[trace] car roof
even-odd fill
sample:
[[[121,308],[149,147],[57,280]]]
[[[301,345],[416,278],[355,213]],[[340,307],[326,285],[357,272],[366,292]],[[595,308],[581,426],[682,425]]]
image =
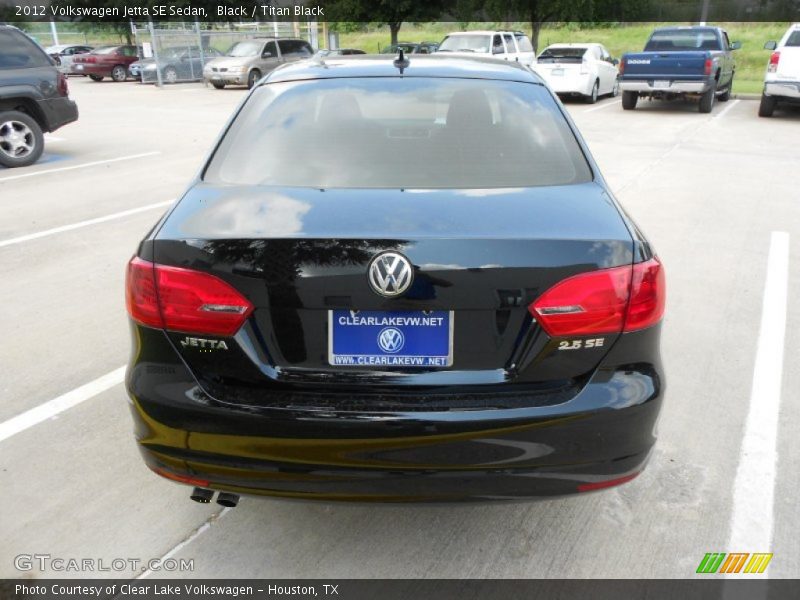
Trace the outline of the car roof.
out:
[[[551,48],[574,48],[578,49],[583,48],[587,48],[591,46],[600,46],[600,43],[590,43],[557,43],[549,45],[544,49]]]
[[[451,32],[446,35],[490,35],[498,33],[519,34],[520,32],[513,31],[509,30],[472,30],[468,31],[461,31]]]
[[[713,31],[715,32],[721,29],[720,27],[712,26],[695,26],[675,25],[673,26],[666,26],[655,28],[653,32],[666,31],[680,30],[695,31]]]
[[[530,69],[520,63],[480,57],[459,57],[434,54],[427,55],[406,55],[407,65],[403,68],[402,77],[427,77],[488,79],[525,82],[542,84],[542,79]],[[394,65],[395,56],[383,55],[349,55],[330,58],[305,60],[287,64],[272,71],[265,83],[309,79],[357,77],[401,77],[400,69]]]
[[[307,40],[301,38],[291,37],[284,37],[268,35],[256,35],[249,39],[239,40],[244,42],[248,41],[259,40],[266,40],[289,41],[298,41],[307,42]]]

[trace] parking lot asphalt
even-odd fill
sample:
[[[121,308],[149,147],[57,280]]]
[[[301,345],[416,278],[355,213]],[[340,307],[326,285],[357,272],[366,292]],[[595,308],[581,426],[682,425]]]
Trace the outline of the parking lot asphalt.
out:
[[[800,571],[800,523],[796,511],[800,449],[795,440],[800,427],[800,310],[800,204],[796,174],[800,111],[780,110],[773,119],[758,119],[756,102],[741,99],[717,104],[710,115],[698,114],[695,104],[642,102],[634,112],[622,110],[618,99],[605,99],[592,106],[569,101],[566,106],[587,141],[613,191],[654,244],[666,268],[669,290],[662,345],[669,385],[655,452],[644,475],[621,487],[586,496],[526,503],[458,506],[321,504],[244,498],[235,510],[190,502],[188,488],[159,479],[143,466],[135,447],[120,369],[128,359],[129,343],[123,293],[124,267],[140,239],[183,189],[244,92],[189,84],[160,89],[136,84],[98,83],[72,78],[69,85],[82,113],[79,121],[51,135],[43,159],[31,168],[0,170],[0,296],[3,300],[0,354],[0,486],[9,504],[0,523],[0,577],[131,576],[141,571],[18,571],[14,558],[25,553],[94,560],[180,558],[193,559],[192,577],[691,577],[706,552],[773,552],[768,577],[796,577]],[[47,418],[25,412],[40,407]],[[181,576],[159,571],[146,576]]]

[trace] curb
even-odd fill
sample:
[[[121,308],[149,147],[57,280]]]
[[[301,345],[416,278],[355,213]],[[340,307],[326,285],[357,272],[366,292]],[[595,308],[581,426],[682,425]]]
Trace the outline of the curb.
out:
[[[736,99],[745,100],[758,100],[761,98],[761,94],[749,93],[736,93],[732,94],[732,98]]]

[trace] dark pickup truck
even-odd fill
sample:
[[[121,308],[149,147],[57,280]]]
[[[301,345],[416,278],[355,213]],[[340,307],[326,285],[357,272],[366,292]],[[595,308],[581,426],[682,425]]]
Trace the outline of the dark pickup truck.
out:
[[[78,107],[69,97],[66,75],[57,69],[48,55],[30,38],[17,28],[0,24],[0,165],[7,167],[20,167],[32,164],[41,156],[44,146],[43,132],[49,132],[78,119]]]
[[[620,88],[623,92],[622,103],[624,109],[631,110],[635,108],[639,97],[646,97],[669,100],[680,96],[700,98],[699,109],[702,114],[711,112],[715,99],[725,101],[729,99],[733,83],[735,64],[732,52],[742,45],[738,42],[730,43],[726,30],[717,27],[694,26],[690,27],[666,27],[657,29],[652,33],[642,53],[628,53],[623,56],[619,67],[620,75]]]

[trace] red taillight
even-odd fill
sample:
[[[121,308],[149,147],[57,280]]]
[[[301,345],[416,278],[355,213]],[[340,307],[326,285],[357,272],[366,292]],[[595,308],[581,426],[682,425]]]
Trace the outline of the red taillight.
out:
[[[194,270],[154,264],[135,257],[129,263],[126,284],[126,292],[128,312],[133,319],[148,326],[183,332],[229,336],[234,334],[244,323],[253,310],[253,305],[229,284],[210,274]]]
[[[775,50],[770,57],[768,67],[768,72],[773,73],[777,71],[778,66],[780,59],[780,52]]]
[[[624,74],[625,66],[625,59],[623,59],[619,62],[618,67],[619,76]]]
[[[599,270],[574,276],[560,282],[541,295],[528,309],[545,331],[552,337],[613,333],[642,329],[658,322],[663,314],[665,302],[665,281],[663,269],[656,258],[630,266]]]
[[[631,293],[625,322],[624,331],[633,331],[649,327],[660,321],[664,313],[666,297],[666,284],[664,270],[658,259],[654,258],[646,262],[635,264],[632,270]]]
[[[66,75],[60,72],[58,73],[57,88],[58,92],[60,96],[64,97],[68,96],[69,91],[68,88],[68,84]]]
[[[128,264],[126,276],[126,304],[127,310],[132,319],[146,325],[157,328],[165,328],[161,316],[155,284],[154,264],[143,260],[135,256]]]
[[[618,478],[610,480],[580,484],[577,489],[578,492],[586,492],[598,490],[616,486],[623,484],[632,480],[638,476],[641,472],[637,472]]]
[[[160,467],[150,467],[152,471],[164,477],[177,482],[197,487],[206,488],[211,484],[208,480],[197,478],[191,476],[174,473]]]
[[[710,59],[706,59],[705,63],[704,70],[705,75],[710,75],[712,71],[713,61]]]

